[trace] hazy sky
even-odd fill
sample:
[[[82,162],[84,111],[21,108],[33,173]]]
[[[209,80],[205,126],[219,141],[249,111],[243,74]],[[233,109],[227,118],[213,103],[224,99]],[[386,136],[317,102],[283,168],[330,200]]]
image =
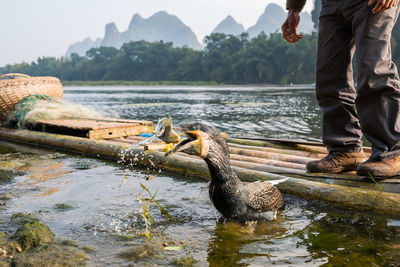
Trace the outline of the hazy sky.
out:
[[[263,12],[268,3],[273,2],[285,7],[285,0],[153,0],[11,0],[0,0],[0,67],[10,63],[30,62],[42,56],[63,56],[70,44],[82,40],[87,37],[95,38],[103,37],[105,23],[115,22],[120,32],[126,30],[134,13],[138,13],[146,18],[158,11],[164,10],[171,14],[176,15],[195,32],[200,42],[204,36],[210,33],[218,23],[222,21],[227,15],[231,15],[246,28],[255,24],[258,18]],[[308,0],[305,10],[312,11],[313,0]]]

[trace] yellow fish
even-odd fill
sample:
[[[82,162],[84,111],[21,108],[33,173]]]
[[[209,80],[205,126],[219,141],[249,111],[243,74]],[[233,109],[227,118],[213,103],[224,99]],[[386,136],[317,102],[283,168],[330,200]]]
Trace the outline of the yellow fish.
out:
[[[166,143],[178,143],[180,140],[180,135],[176,133],[173,129],[172,118],[170,115],[168,118],[163,119],[161,123],[164,125],[164,131],[160,137],[158,138],[160,139]]]

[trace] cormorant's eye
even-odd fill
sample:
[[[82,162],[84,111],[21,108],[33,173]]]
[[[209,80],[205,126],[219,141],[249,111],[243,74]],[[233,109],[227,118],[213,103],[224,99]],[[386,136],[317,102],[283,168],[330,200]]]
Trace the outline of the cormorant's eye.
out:
[[[189,130],[191,131],[195,131],[197,128],[195,126],[191,126]]]

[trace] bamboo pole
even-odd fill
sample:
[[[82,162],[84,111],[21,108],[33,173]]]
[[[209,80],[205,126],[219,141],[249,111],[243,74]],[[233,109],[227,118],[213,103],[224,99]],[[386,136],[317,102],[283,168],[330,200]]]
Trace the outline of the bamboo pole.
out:
[[[295,149],[298,149],[304,151],[306,151],[314,153],[323,153],[327,154],[328,152],[326,148],[324,147],[315,146],[303,145],[299,144],[297,145],[293,145],[294,150]]]
[[[306,164],[314,159],[300,156],[283,154],[272,152],[267,152],[254,150],[244,149],[234,147],[230,147],[229,149],[230,153],[235,154],[253,157],[261,158],[266,159],[277,160],[295,163],[300,164]]]
[[[127,139],[125,138],[114,138],[109,140],[111,140],[111,141],[130,144],[135,144],[139,143],[139,141]]]
[[[282,149],[266,147],[261,147],[244,145],[229,143],[228,145],[231,147],[239,148],[244,149],[255,150],[267,152],[271,152],[283,154],[294,155],[318,159],[325,157],[328,153],[318,153],[305,151],[290,149]]]
[[[261,141],[258,140],[242,139],[228,137],[226,140],[228,143],[232,143],[236,144],[252,146],[267,147],[281,148],[286,149],[290,148],[290,146],[279,144],[275,144],[271,142]]]
[[[327,154],[327,149],[323,144],[319,142],[300,141],[290,140],[284,140],[269,138],[226,138],[227,142],[241,145],[245,145],[252,146],[277,148],[286,149],[294,149],[318,153]],[[366,154],[370,154],[372,151],[370,147],[363,147],[363,149]]]
[[[278,160],[273,160],[235,154],[230,154],[231,160],[240,167],[257,170],[264,171],[276,174],[280,174],[292,176],[300,178],[315,180],[324,180],[328,179],[332,180],[347,180],[360,181],[359,177],[354,174],[354,172],[348,172],[344,174],[309,173],[307,172],[304,164],[300,164]],[[143,146],[145,150],[153,150],[166,151],[168,144],[162,143],[156,143]],[[119,139],[112,139],[119,142],[125,143],[125,142]],[[259,163],[256,165],[249,163]],[[127,141],[126,143],[130,143],[132,141]],[[186,156],[193,157],[188,155]],[[383,182],[386,183],[386,180]]]
[[[246,140],[252,140],[259,141],[276,143],[289,144],[298,144],[314,146],[323,146],[323,143],[319,141],[320,142],[313,141],[295,140],[279,139],[275,138],[257,137],[238,137],[235,139]]]
[[[265,173],[274,174],[276,175],[302,179],[305,180],[331,184],[336,185],[348,186],[355,187],[372,190],[382,190],[382,187],[385,192],[400,193],[400,185],[396,184],[394,185],[390,183],[383,183],[379,185],[371,182],[366,182],[365,180],[355,176],[354,177],[340,178],[331,178],[320,176],[311,176],[295,174],[291,172],[286,174],[283,169],[279,172],[274,171],[275,167],[268,166],[256,163],[252,163],[232,160],[231,165],[235,167]]]
[[[357,176],[353,174],[349,173],[343,174],[335,174],[313,173],[309,173],[305,170],[297,169],[293,169],[285,167],[268,165],[257,163],[240,161],[236,160],[231,160],[231,164],[238,167],[271,173],[279,175],[286,175],[294,177],[308,179],[312,180],[316,179],[343,180],[347,180],[358,181],[362,180]]]
[[[205,178],[209,178],[208,168],[203,160],[190,157],[178,153],[168,157],[164,157],[164,153],[156,151],[144,151],[142,147],[131,147],[129,145],[111,141],[93,140],[76,137],[38,132],[0,128],[0,136],[2,139],[60,149],[94,155],[116,160],[120,159],[120,153],[129,147],[131,152],[126,154],[126,159],[132,160],[135,165],[143,167],[156,168],[181,174]],[[317,199],[327,201],[336,206],[351,209],[396,215],[400,215],[400,194],[390,193],[374,190],[327,184],[318,182],[287,177],[270,173],[257,171],[235,167],[232,169],[238,174],[239,178],[245,181],[267,180],[285,178],[289,178],[285,181],[277,186],[284,194],[291,194],[310,199]]]
[[[145,137],[137,136],[127,136],[129,137],[125,137],[125,139],[134,140],[138,141],[142,141],[146,139]]]
[[[244,162],[248,163],[249,162],[262,164],[272,166],[282,167],[291,169],[295,169],[306,170],[306,168],[304,164],[299,164],[288,162],[276,160],[263,159],[259,158],[246,156],[234,154],[230,154],[230,159],[232,160]]]

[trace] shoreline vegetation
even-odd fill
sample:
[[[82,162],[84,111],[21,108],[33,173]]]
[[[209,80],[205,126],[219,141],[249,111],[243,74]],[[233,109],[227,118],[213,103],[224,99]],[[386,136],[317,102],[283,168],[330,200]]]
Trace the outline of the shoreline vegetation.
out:
[[[114,81],[144,81],[132,84],[161,84],[178,84],[192,85],[207,84],[293,84],[313,83],[315,79],[315,60],[317,40],[317,33],[305,34],[301,40],[294,44],[290,44],[283,39],[279,32],[268,35],[261,34],[252,39],[245,33],[238,36],[215,33],[205,37],[203,50],[196,50],[186,47],[175,47],[173,43],[160,41],[154,42],[137,41],[123,44],[121,48],[105,47],[94,48],[87,51],[85,56],[74,54],[68,57],[42,57],[31,63],[23,63],[10,65],[0,68],[0,75],[6,73],[22,73],[34,76],[54,76],[63,81],[111,81],[105,85],[109,85]]]

